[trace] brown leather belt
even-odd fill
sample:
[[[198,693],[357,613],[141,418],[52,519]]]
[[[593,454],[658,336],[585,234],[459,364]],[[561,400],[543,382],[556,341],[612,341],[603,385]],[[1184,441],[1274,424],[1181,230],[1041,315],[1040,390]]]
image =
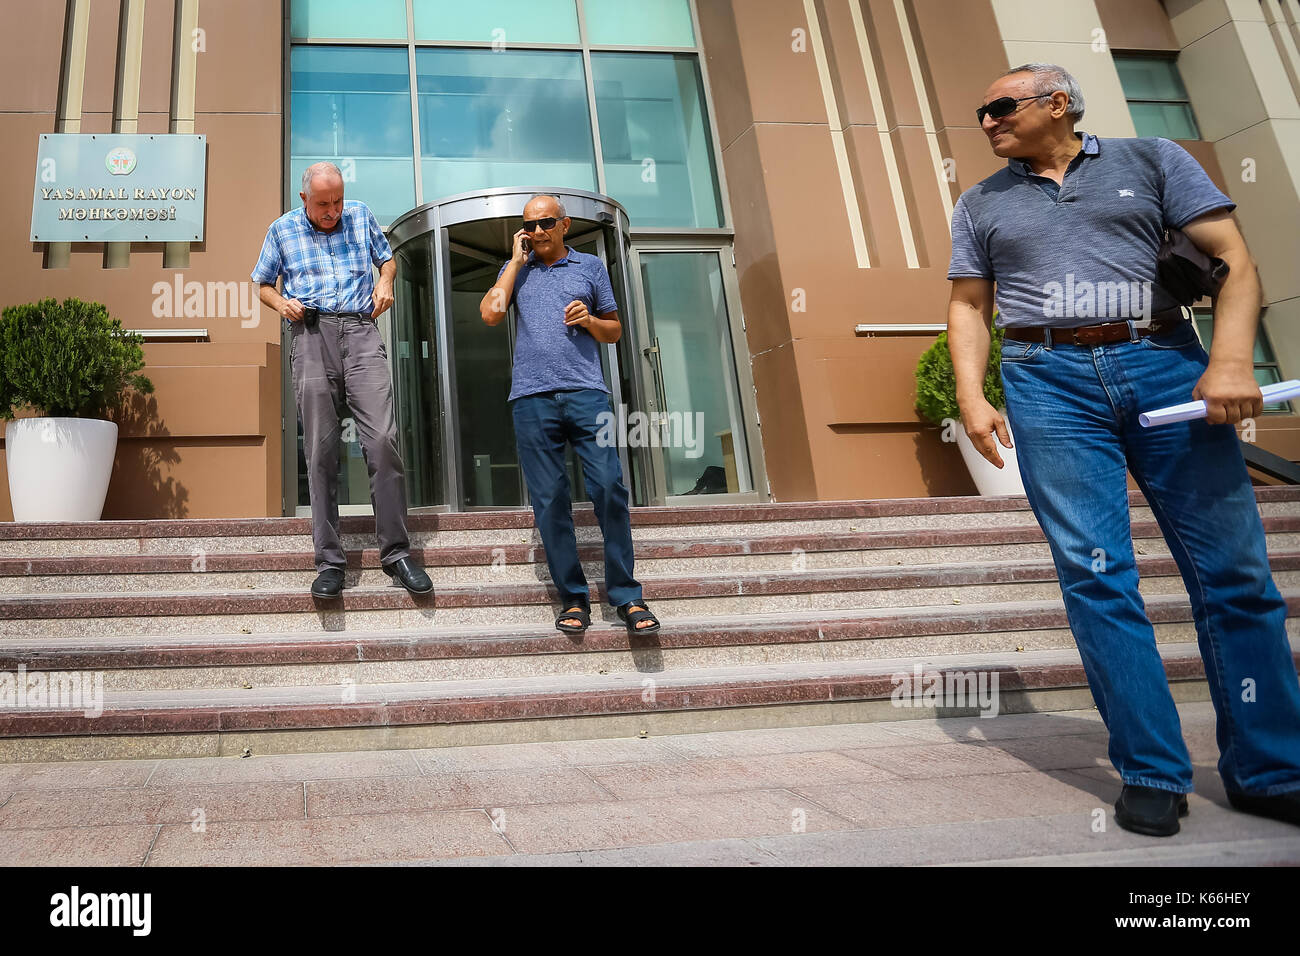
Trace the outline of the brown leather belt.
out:
[[[1079,327],[1051,328],[1051,344],[1098,345],[1130,340],[1129,322],[1119,321]],[[1158,313],[1152,317],[1151,325],[1147,327],[1139,326],[1134,329],[1139,338],[1168,332],[1178,327],[1185,319],[1180,309]],[[1022,342],[1041,343],[1046,342],[1045,327],[1009,327],[1004,329],[1004,338]]]

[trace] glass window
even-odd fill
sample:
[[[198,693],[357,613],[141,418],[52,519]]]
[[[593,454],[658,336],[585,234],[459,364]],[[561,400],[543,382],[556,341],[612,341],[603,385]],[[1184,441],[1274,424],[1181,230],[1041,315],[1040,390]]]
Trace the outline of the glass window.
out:
[[[1163,137],[1173,139],[1199,139],[1200,135],[1189,101],[1174,60],[1161,57],[1115,55],[1114,60],[1138,137]]]
[[[640,0],[633,2],[626,0],[583,0],[588,43],[594,44],[625,45],[642,47],[673,46],[694,47],[695,43],[689,0]]]
[[[591,55],[607,192],[626,207],[633,223],[640,226],[718,227],[723,221],[698,65],[694,55],[595,53]]]
[[[407,39],[406,0],[369,0],[364,5],[352,0],[293,0],[291,8],[291,36],[296,39]]]
[[[596,188],[594,149],[581,56],[578,52],[423,49],[416,52],[424,196],[427,202],[465,191],[499,186]]]
[[[466,2],[443,0],[413,0],[413,20],[416,41],[468,42],[493,42],[508,45],[520,43],[579,43],[579,36],[575,0],[470,0]]]
[[[291,97],[290,196],[296,197],[302,172],[309,164],[327,159],[340,167],[345,181],[345,197],[366,202],[384,227],[414,205],[414,167],[407,49],[304,46],[293,48],[291,56]]]

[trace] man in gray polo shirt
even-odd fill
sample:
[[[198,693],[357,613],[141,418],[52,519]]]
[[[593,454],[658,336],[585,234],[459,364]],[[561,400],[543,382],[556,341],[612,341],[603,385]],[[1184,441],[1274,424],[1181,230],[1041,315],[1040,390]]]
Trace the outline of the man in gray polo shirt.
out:
[[[579,635],[590,625],[589,588],[578,557],[565,459],[566,444],[571,444],[583,467],[584,479],[604,540],[606,594],[631,632],[648,633],[659,630],[660,624],[643,600],[641,586],[635,579],[628,495],[616,446],[600,440],[599,416],[612,410],[600,363],[599,344],[616,342],[622,335],[616,303],[605,267],[597,257],[575,251],[564,242],[571,223],[558,196],[533,196],[524,208],[524,227],[514,235],[513,254],[481,302],[481,317],[490,326],[500,324],[513,301],[518,319],[510,401],[519,457],[551,575],[563,608],[555,623],[558,630]]]
[[[1151,624],[1141,597],[1129,523],[1126,468],[1141,487],[1187,586],[1218,727],[1219,770],[1234,808],[1300,824],[1300,684],[1285,629],[1286,605],[1270,575],[1262,525],[1233,424],[1261,413],[1263,398],[1252,372],[1260,289],[1254,264],[1230,214],[1234,206],[1184,149],[1164,139],[1103,139],[1073,130],[1085,106],[1076,80],[1058,65],[1028,64],[1003,74],[986,92],[977,114],[995,154],[1008,160],[1006,167],[965,192],[954,207],[949,336],[963,426],[983,455],[1002,468],[998,443],[1011,448],[1006,421],[983,397],[993,307],[1006,334],[1000,364],[1027,497],[1050,545],[1071,626],[1096,705],[1111,735],[1110,756],[1123,781],[1115,820],[1129,830],[1159,836],[1177,833],[1192,785],[1192,767]],[[1199,249],[1228,263],[1231,272],[1216,298],[1212,355],[1206,355],[1191,324],[1157,283],[1157,252],[1166,226],[1180,228]],[[1143,429],[1139,412],[1196,399],[1207,402],[1208,419]]]

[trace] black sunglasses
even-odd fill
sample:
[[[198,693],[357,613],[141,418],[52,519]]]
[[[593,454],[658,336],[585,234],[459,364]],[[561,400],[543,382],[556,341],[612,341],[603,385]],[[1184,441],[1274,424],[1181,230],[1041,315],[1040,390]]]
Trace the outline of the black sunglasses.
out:
[[[558,221],[556,217],[546,217],[533,220],[523,219],[523,228],[525,232],[532,233],[538,225],[546,232],[555,227]]]
[[[1017,99],[1009,96],[997,98],[989,103],[976,109],[978,121],[981,125],[986,115],[999,119],[1015,112],[1019,103],[1029,100],[1053,96],[1049,93],[1025,97]]]

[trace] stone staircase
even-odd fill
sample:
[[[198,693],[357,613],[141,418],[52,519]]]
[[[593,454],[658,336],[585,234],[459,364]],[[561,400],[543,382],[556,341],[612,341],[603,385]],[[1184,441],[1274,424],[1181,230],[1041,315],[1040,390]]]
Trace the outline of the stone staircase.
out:
[[[581,640],[553,630],[556,606],[529,511],[412,516],[412,545],[436,584],[433,597],[412,597],[379,571],[370,518],[342,519],[350,565],[343,599],[319,603],[307,592],[314,575],[308,519],[285,518],[0,525],[0,681],[59,673],[103,675],[104,713],[88,716],[82,709],[0,706],[0,761],[357,750],[689,732],[976,713],[896,691],[896,673],[997,674],[1000,713],[1092,707],[1046,545],[1024,499],[931,498],[633,509],[638,577],[664,628],[655,635],[630,635],[606,606]],[[1177,699],[1207,698],[1187,595],[1149,510],[1136,493],[1130,502],[1143,591]],[[1258,487],[1275,579],[1290,603],[1292,647],[1300,647],[1300,487]],[[579,509],[575,520],[589,581],[600,578],[600,540],[591,511]]]

